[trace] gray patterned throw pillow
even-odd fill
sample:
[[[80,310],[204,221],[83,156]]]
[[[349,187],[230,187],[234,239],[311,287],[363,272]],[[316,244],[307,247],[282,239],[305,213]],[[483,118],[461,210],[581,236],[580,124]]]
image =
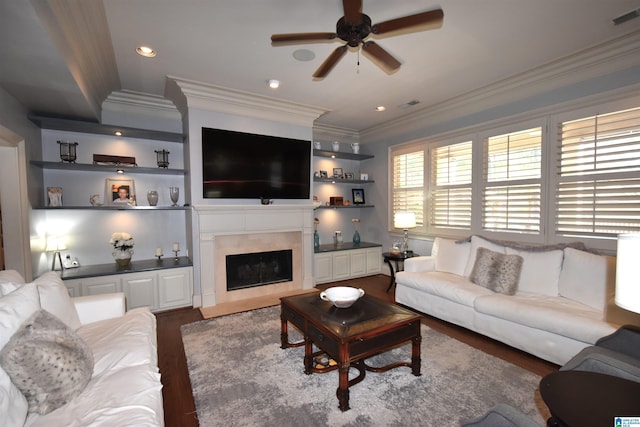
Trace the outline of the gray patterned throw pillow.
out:
[[[29,412],[34,412],[42,415],[50,412],[67,403],[83,390],[91,378],[94,364],[93,355],[87,344],[71,329],[56,317],[44,310],[39,310],[23,323],[0,353],[0,364],[16,386],[25,396],[29,405]]]
[[[518,255],[506,255],[480,247],[477,251],[477,255],[470,278],[472,282],[496,292],[511,295],[515,294],[519,280],[523,261],[522,257]]]

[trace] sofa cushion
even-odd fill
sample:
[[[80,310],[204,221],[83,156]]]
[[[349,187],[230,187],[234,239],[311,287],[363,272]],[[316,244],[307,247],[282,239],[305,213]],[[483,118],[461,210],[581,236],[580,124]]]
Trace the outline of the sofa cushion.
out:
[[[29,412],[36,412],[40,414],[46,414],[65,404],[80,393],[89,381],[93,371],[93,358],[90,348],[63,322],[45,310],[37,310],[16,332],[0,353],[0,364],[9,375],[15,385],[24,393],[29,405]]]
[[[504,246],[491,242],[481,237],[475,235],[471,237],[471,243],[469,251],[469,256],[465,267],[464,274],[465,277],[470,277],[472,271],[475,264],[475,259],[477,255],[477,250],[481,247],[489,249],[495,252],[506,254]]]
[[[77,331],[78,335],[86,342],[93,351],[94,361],[94,376],[98,376],[106,372],[130,366],[146,364],[151,365],[157,365],[156,324],[154,315],[146,308],[138,308],[128,311],[124,316],[90,323],[80,327]]]
[[[533,328],[539,329],[587,343],[593,344],[600,338],[613,332],[616,326],[602,322],[602,312],[580,303],[558,296],[554,297],[541,295],[517,295],[509,296],[496,293],[492,295],[478,297],[475,301],[474,308],[481,313]]]
[[[38,294],[35,284],[31,283],[22,286],[9,294],[0,298],[0,349],[4,347],[9,340],[24,322],[35,312],[40,309]]]
[[[28,412],[28,404],[26,399],[20,390],[14,385],[6,372],[0,367],[0,410],[2,426],[5,427],[14,427],[23,426]]]
[[[462,242],[458,243],[454,240],[441,238],[437,237],[434,241],[432,249],[432,254],[435,258],[435,270],[443,272],[456,274],[462,276],[464,272],[469,255],[471,244],[470,242]]]
[[[553,250],[541,252],[537,251],[519,250],[507,247],[505,253],[522,256],[523,262],[521,275],[517,293],[531,293],[552,296],[556,296],[559,294],[558,287],[558,283],[563,260],[563,250]]]
[[[478,296],[493,294],[493,291],[472,283],[468,279],[461,276],[449,273],[439,272],[417,273],[404,271],[397,273],[396,278],[398,283],[411,287],[430,294],[438,296],[469,307],[473,307],[474,301]]]
[[[489,250],[485,248],[479,247],[475,263],[470,278],[473,283],[477,284],[493,291],[509,295],[515,294],[520,276],[522,261],[522,257],[515,255],[507,255]]]
[[[607,305],[607,300],[613,295],[615,286],[615,257],[598,255],[566,247],[564,251],[564,260],[562,270],[559,277],[559,295],[574,300],[604,312]]]
[[[41,307],[61,320],[74,331],[81,325],[77,312],[66,287],[56,272],[51,271],[42,275],[35,280],[39,295]]]

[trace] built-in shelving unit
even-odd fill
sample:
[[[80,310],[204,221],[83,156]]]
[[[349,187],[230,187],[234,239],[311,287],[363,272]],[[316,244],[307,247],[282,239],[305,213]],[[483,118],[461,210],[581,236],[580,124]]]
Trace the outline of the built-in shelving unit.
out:
[[[370,208],[374,207],[374,205],[362,204],[352,204],[344,206],[334,205],[328,205],[330,206],[324,205],[318,206],[317,209],[343,209],[366,208]]]
[[[131,166],[125,165],[111,165],[93,164],[69,163],[46,161],[31,161],[30,163],[35,166],[44,169],[56,170],[75,171],[104,172],[117,172],[120,168],[129,174],[147,174],[170,175],[184,175],[185,171],[181,169],[160,168]]]
[[[355,153],[343,152],[338,151],[338,152],[323,150],[313,149],[313,155],[319,157],[333,158],[340,159],[357,160],[359,161],[374,158],[373,155]]]

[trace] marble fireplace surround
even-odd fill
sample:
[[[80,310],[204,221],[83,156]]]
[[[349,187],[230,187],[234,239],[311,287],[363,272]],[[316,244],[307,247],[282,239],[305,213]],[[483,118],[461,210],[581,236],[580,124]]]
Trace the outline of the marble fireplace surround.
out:
[[[206,307],[228,302],[235,302],[260,296],[273,295],[296,290],[309,289],[313,287],[313,244],[312,205],[260,205],[258,206],[195,206],[199,231],[199,258],[202,306]],[[229,255],[277,250],[292,249],[293,281],[227,291],[226,283],[226,256]]]

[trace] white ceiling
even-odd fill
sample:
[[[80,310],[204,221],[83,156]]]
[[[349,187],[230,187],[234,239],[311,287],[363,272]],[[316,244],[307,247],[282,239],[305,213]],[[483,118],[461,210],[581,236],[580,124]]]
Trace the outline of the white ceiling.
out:
[[[36,0],[28,1],[0,0],[0,85],[36,114],[63,117],[100,120],[100,103],[113,91],[132,91],[163,97],[167,75],[324,108],[330,112],[318,119],[320,124],[359,131],[452,98],[640,29],[640,18],[615,27],[611,19],[640,7],[640,0],[441,0],[438,4],[428,0],[364,0],[363,12],[369,15],[374,23],[438,8],[444,10],[444,23],[440,29],[375,39],[403,64],[398,72],[388,75],[362,55],[357,67],[358,52],[349,52],[323,81],[313,81],[312,74],[339,42],[277,47],[271,46],[270,35],[274,33],[335,31],[336,21],[343,15],[342,0],[239,0],[229,1],[193,0]],[[138,56],[134,49],[141,44],[151,45],[159,54],[150,60]],[[295,60],[291,54],[302,47],[315,53],[315,59],[306,63]],[[267,79],[278,79],[283,83],[277,91],[267,88]],[[420,104],[408,109],[399,106],[416,99]],[[386,105],[386,112],[378,113],[373,110],[378,105]]]

